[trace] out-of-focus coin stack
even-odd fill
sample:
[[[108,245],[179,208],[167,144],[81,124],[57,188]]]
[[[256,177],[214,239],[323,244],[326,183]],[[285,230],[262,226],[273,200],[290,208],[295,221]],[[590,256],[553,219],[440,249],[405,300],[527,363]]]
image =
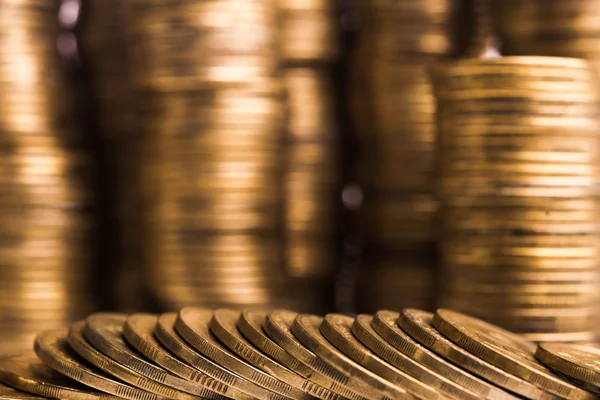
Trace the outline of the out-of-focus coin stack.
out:
[[[359,6],[361,23],[356,51],[353,78],[353,108],[360,147],[359,179],[364,195],[360,218],[366,249],[357,288],[359,308],[368,311],[379,308],[399,308],[410,306],[428,309],[433,308],[433,297],[423,298],[421,291],[425,289],[431,296],[435,292],[432,271],[435,267],[433,221],[436,209],[432,188],[435,128],[435,102],[428,74],[428,66],[437,59],[455,50],[453,31],[458,3],[452,0],[440,1],[403,0],[394,2],[362,1]],[[388,283],[380,287],[381,280],[373,281],[379,276]]]
[[[276,3],[272,1],[237,0],[199,1],[162,0],[130,0],[128,9],[131,50],[136,92],[140,106],[139,120],[142,125],[142,182],[146,244],[143,254],[151,290],[163,308],[172,308],[190,304],[264,305],[279,299],[286,291],[281,239],[282,211],[281,158],[284,121],[284,92],[281,78]]]
[[[538,341],[580,341],[593,339],[597,323],[599,247],[599,202],[600,88],[592,66],[581,59],[542,57],[507,57],[487,60],[470,60],[441,65],[435,72],[435,90],[439,100],[438,187],[441,209],[442,304],[481,317]]]
[[[336,233],[336,209],[339,187],[339,128],[337,123],[332,75],[332,68],[338,54],[337,22],[335,17],[334,2],[321,0],[301,1],[288,0],[280,2],[281,44],[288,103],[288,120],[286,132],[285,167],[285,250],[287,271],[294,283],[307,290],[296,290],[299,302],[294,308],[315,311],[322,310],[331,292],[325,287],[330,284],[336,261],[335,241]]]
[[[3,2],[0,11],[0,99],[3,108],[0,114],[2,190],[0,205],[1,226],[0,269],[0,352],[18,350],[20,346],[29,346],[33,334],[42,326],[60,326],[90,311],[92,303],[90,297],[90,268],[86,252],[89,224],[84,208],[89,195],[82,184],[83,173],[86,161],[77,145],[68,83],[62,72],[61,60],[56,47],[58,31],[58,1],[14,0]]]
[[[139,194],[137,178],[139,138],[136,134],[134,100],[129,67],[127,40],[125,29],[125,8],[122,0],[89,0],[82,3],[80,30],[81,51],[89,78],[91,105],[90,115],[97,128],[96,150],[103,159],[98,168],[105,184],[100,188],[104,192],[98,206],[103,212],[102,217],[106,218],[101,234],[106,242],[103,249],[105,261],[115,268],[105,267],[106,284],[117,285],[109,291],[111,299],[119,309],[139,309],[142,302],[141,276],[139,254]]]

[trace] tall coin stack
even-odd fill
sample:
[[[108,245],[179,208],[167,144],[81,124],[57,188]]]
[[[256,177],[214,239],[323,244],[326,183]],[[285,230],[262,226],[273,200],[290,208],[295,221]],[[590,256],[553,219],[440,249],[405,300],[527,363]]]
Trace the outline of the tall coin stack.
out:
[[[135,84],[140,108],[139,120],[142,125],[143,166],[142,180],[146,242],[144,254],[149,286],[161,306],[170,309],[189,304],[226,304],[232,307],[267,304],[279,299],[286,291],[281,242],[282,203],[281,158],[284,110],[276,18],[277,9],[274,1],[234,0],[192,1],[166,0],[129,0],[131,50]]]
[[[287,272],[298,289],[305,286],[306,290],[297,290],[299,302],[294,308],[315,312],[322,311],[328,301],[324,296],[329,296],[331,291],[326,289],[335,270],[336,260],[335,242],[336,232],[336,204],[338,200],[339,180],[339,129],[336,117],[332,68],[337,59],[338,51],[337,24],[333,2],[321,0],[302,2],[286,0],[280,2],[281,47],[284,64],[284,77],[288,101],[288,122],[286,132],[285,183],[285,247]]]
[[[467,312],[522,334],[534,341],[577,341],[592,340],[597,329],[598,276],[600,241],[599,199],[600,87],[592,66],[581,59],[542,57],[506,57],[486,60],[465,60],[439,66],[435,73],[435,90],[439,100],[438,189],[441,206],[442,305]]]
[[[137,178],[138,156],[138,138],[136,134],[133,88],[131,84],[130,66],[125,25],[125,9],[123,0],[89,0],[83,2],[80,35],[83,61],[87,71],[91,104],[88,117],[95,122],[97,159],[102,159],[98,167],[102,180],[101,188],[103,197],[99,202],[104,224],[101,231],[103,239],[103,261],[115,266],[109,273],[105,267],[106,284],[116,286],[110,289],[111,302],[121,310],[141,308],[143,302],[139,253],[139,196]]]
[[[0,113],[2,190],[0,205],[1,224],[0,267],[0,351],[17,351],[22,347],[29,347],[33,335],[41,326],[58,327],[89,312],[92,307],[89,263],[86,250],[89,224],[84,207],[90,197],[81,180],[86,161],[76,140],[69,89],[56,46],[58,31],[58,1],[13,0],[3,2],[0,8],[0,75],[2,112]]]
[[[457,4],[451,0],[442,1],[403,0],[394,2],[376,1],[364,1],[360,3],[361,24],[356,52],[353,79],[353,108],[360,147],[359,179],[365,197],[360,214],[363,235],[366,243],[366,251],[357,290],[359,294],[358,307],[364,311],[386,308],[418,307],[430,310],[433,306],[435,266],[433,220],[437,208],[432,189],[432,173],[434,158],[435,118],[435,103],[427,68],[433,61],[454,51],[453,33]]]

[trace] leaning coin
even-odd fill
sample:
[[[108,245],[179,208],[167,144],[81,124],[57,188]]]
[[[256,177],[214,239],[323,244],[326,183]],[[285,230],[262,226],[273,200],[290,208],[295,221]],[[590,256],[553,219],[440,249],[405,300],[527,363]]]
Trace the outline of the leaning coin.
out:
[[[90,343],[94,347],[108,357],[115,361],[148,378],[184,392],[208,399],[219,399],[223,400],[227,398],[202,386],[181,378],[147,361],[138,355],[123,339],[123,326],[127,318],[126,314],[104,313],[97,313],[87,317],[84,332],[84,336]]]
[[[444,337],[431,324],[432,314],[424,311],[413,309],[405,309],[397,322],[404,331],[421,344],[446,359],[466,370],[500,387],[529,399],[558,399],[557,397],[541,390],[530,383],[506,372],[471,354]]]
[[[363,314],[356,317],[352,327],[352,332],[357,338],[361,342],[374,353],[397,368],[409,373],[433,387],[437,389],[448,397],[455,399],[471,399],[478,398],[475,394],[458,384],[435,372],[418,362],[410,356],[406,355],[398,350],[382,338],[372,327],[373,316]]]
[[[102,392],[98,392],[77,382],[54,370],[44,364],[33,354],[29,355],[9,357],[0,360],[0,382],[22,391],[40,396],[57,399],[74,400],[115,400],[121,398],[108,394]]]
[[[434,314],[432,325],[446,337],[474,355],[508,372],[532,383],[541,389],[564,398],[579,400],[596,398],[590,393],[580,389],[559,378],[537,361],[534,356],[536,349],[536,345],[518,335],[473,317],[449,310],[440,309]]]
[[[150,314],[134,314],[129,315],[123,327],[125,339],[142,354],[152,361],[169,371],[195,384],[209,389],[214,392],[235,400],[249,400],[253,398],[241,391],[220,381],[215,379],[195,368],[179,360],[166,349],[156,338],[154,334],[155,327],[158,322],[158,316]]]
[[[29,399],[36,400],[42,400],[46,398],[36,396],[28,393],[16,390],[11,387],[0,384],[0,400],[25,400]]]
[[[341,370],[350,375],[359,377],[376,391],[387,395],[394,399],[407,398],[413,398],[405,390],[379,377],[353,361],[347,357],[333,346],[320,332],[319,327],[321,325],[323,318],[318,316],[305,314],[299,314],[294,321],[292,325],[292,331],[298,340],[322,359],[331,364],[336,366]]]
[[[176,331],[189,343],[197,350],[215,362],[235,373],[267,389],[284,396],[296,399],[314,399],[314,397],[307,394],[276,378],[261,371],[234,355],[214,337],[209,328],[209,324],[213,314],[213,310],[193,307],[186,307],[179,312],[175,325]]]
[[[254,347],[240,332],[237,327],[237,322],[240,317],[241,311],[225,309],[216,309],[209,323],[210,331],[226,346],[240,357],[264,372],[292,386],[317,398],[327,400],[341,400],[341,397],[334,393],[309,381],[270,358]]]
[[[535,355],[537,359],[545,365],[563,376],[567,377],[586,389],[600,396],[600,350],[593,347],[572,344],[560,343],[542,343],[538,347]]]
[[[265,389],[239,376],[207,358],[192,347],[175,331],[175,324],[177,317],[177,313],[169,313],[160,315],[155,330],[155,334],[159,341],[171,352],[182,360],[213,378],[261,400],[287,400],[288,398]]]
[[[278,344],[290,354],[309,365],[319,372],[346,386],[371,400],[382,400],[389,399],[388,396],[372,389],[372,387],[357,377],[351,376],[335,366],[326,362],[301,343],[292,332],[291,328],[298,313],[286,310],[274,310],[268,313],[264,326],[266,333]]]
[[[86,362],[78,356],[76,352],[71,349],[67,342],[68,329],[60,330],[46,331],[37,336],[34,343],[34,350],[40,359],[47,365],[53,369],[83,384],[99,390],[116,396],[133,400],[166,400],[167,398],[128,385],[115,380],[102,372],[88,367]]]
[[[96,367],[120,380],[153,393],[173,399],[191,400],[197,398],[179,391],[148,378],[116,362],[93,347],[85,338],[83,334],[85,327],[85,320],[72,324],[69,330],[67,338],[68,344],[83,358]]]
[[[338,394],[351,400],[366,400],[368,399],[354,392],[344,385],[335,381],[287,352],[267,335],[264,331],[263,326],[267,316],[266,312],[251,310],[244,310],[239,319],[237,325],[242,334],[253,344],[259,349],[270,357],[302,376]]]
[[[338,314],[327,314],[320,327],[320,331],[327,340],[348,357],[377,375],[405,389],[414,396],[420,399],[439,399],[448,398],[429,385],[425,384],[423,379],[419,380],[415,379],[417,376],[411,376],[408,371],[403,371],[394,367],[373,353],[362,344],[351,332],[351,327],[354,321],[354,318]]]

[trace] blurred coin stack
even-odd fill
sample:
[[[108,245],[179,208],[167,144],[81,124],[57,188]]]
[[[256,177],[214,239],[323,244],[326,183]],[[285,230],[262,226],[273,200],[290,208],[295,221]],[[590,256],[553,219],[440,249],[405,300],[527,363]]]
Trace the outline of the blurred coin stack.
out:
[[[432,295],[434,291],[433,271],[435,267],[433,221],[436,208],[431,183],[434,155],[435,121],[435,102],[428,74],[428,66],[435,60],[456,51],[453,33],[457,11],[457,2],[450,0],[404,0],[395,2],[379,1],[361,1],[360,6],[360,30],[355,56],[353,79],[353,109],[360,147],[359,179],[364,196],[360,217],[366,250],[357,289],[360,310],[370,311],[380,308],[401,308],[410,306],[429,309],[433,307],[433,296],[423,298],[423,290]]]
[[[487,60],[470,60],[441,65],[435,72],[435,88],[439,101],[438,174],[438,191],[441,207],[442,305],[464,311],[523,334],[535,341],[578,341],[594,339],[597,321],[600,209],[599,201],[600,88],[592,66],[581,59],[542,57],[507,57]]]
[[[284,107],[284,93],[281,78],[275,1],[235,0],[192,1],[168,0],[129,0],[128,5],[130,38],[135,87],[140,107],[139,120],[142,126],[142,188],[144,199],[144,231],[147,236],[143,255],[150,288],[162,307],[169,309],[189,304],[227,304],[231,306],[264,305],[279,299],[286,291],[281,238],[282,206],[281,161]]]
[[[287,91],[288,119],[286,132],[285,167],[285,247],[287,272],[296,285],[306,287],[294,308],[315,312],[323,310],[324,302],[323,296],[330,296],[330,290],[326,289],[334,272],[336,263],[335,239],[336,231],[336,207],[339,192],[339,129],[336,117],[332,69],[338,57],[337,24],[333,1],[313,0],[302,1],[286,0],[280,2],[281,47],[284,66],[284,80]]]
[[[136,169],[139,165],[138,142],[139,138],[136,134],[134,101],[125,28],[125,9],[123,0],[89,0],[82,3],[80,34],[81,50],[88,77],[91,105],[87,115],[95,124],[96,131],[95,148],[101,182],[102,197],[99,202],[104,225],[101,232],[103,236],[103,261],[115,267],[104,267],[105,284],[115,285],[110,291],[111,301],[120,309],[139,309],[142,303],[141,276],[139,254],[139,194]]]
[[[86,252],[89,224],[84,207],[90,198],[82,183],[85,160],[76,140],[68,82],[63,74],[61,61],[56,48],[58,32],[58,1],[44,0],[12,0],[2,2],[0,9],[0,100],[3,109],[0,114],[2,190],[0,205],[1,224],[0,271],[0,351],[16,351],[22,346],[29,347],[32,336],[42,326],[60,326],[84,315],[92,309],[90,295],[90,267]]]

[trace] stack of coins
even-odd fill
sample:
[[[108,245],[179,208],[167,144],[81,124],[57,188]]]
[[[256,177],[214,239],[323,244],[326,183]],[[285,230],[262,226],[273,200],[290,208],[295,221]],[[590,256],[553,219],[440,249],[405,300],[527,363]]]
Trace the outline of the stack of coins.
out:
[[[581,59],[542,57],[506,57],[497,59],[460,61],[442,65],[436,72],[435,90],[439,100],[438,191],[441,207],[441,254],[444,277],[442,281],[442,304],[477,316],[523,334],[533,340],[592,340],[597,323],[598,275],[600,243],[599,203],[600,87],[592,66]]]
[[[83,185],[86,160],[77,141],[68,82],[63,74],[61,60],[56,47],[58,32],[58,1],[15,0],[4,2],[0,8],[0,76],[2,109],[0,116],[2,159],[0,163],[2,195],[0,202],[1,227],[0,266],[0,352],[18,350],[21,345],[30,346],[29,340],[40,326],[57,327],[90,311],[92,304],[90,296],[90,266],[87,252],[89,224],[85,208],[89,201],[89,193]]]
[[[503,54],[514,55],[537,55],[574,57],[587,59],[597,64],[600,59],[600,31],[597,25],[597,21],[600,14],[600,2],[596,0],[562,1],[554,0],[549,1],[539,0],[530,1],[525,4],[517,0],[493,0],[493,6],[494,24],[501,42]],[[520,21],[516,25],[513,21]]]
[[[35,340],[34,350],[0,360],[0,398],[8,400],[47,397],[61,399],[84,399],[124,398],[135,400],[181,399],[342,400],[414,399],[429,400],[461,399],[469,400],[567,399],[594,400],[600,389],[596,366],[600,359],[600,350],[583,346],[547,343],[538,346],[518,335],[470,316],[440,308],[435,314],[415,309],[405,309],[401,313],[383,310],[371,315],[362,314],[355,318],[341,314],[313,315],[279,309],[263,311],[187,307],[179,311],[160,315],[96,313],[63,329],[42,331]]]
[[[142,158],[141,188],[144,201],[144,234],[143,265],[147,272],[149,288],[161,306],[168,309],[191,304],[263,305],[274,301],[286,290],[281,241],[282,203],[281,167],[284,112],[284,92],[281,78],[275,1],[227,0],[182,2],[178,0],[158,1],[130,0],[128,10],[131,20],[128,25],[135,87],[140,111]]]
[[[454,32],[458,2],[450,0],[442,1],[403,0],[394,2],[362,1],[359,9],[361,22],[355,57],[353,84],[353,109],[360,148],[359,179],[364,199],[360,213],[361,230],[367,247],[357,291],[359,309],[370,310],[386,307],[397,308],[412,306],[429,309],[433,306],[433,297],[413,299],[408,294],[414,292],[391,290],[385,294],[376,288],[377,297],[386,301],[374,304],[359,304],[377,298],[369,289],[377,286],[368,282],[375,276],[386,276],[392,281],[403,281],[405,272],[404,266],[410,263],[412,280],[417,286],[434,276],[434,243],[433,220],[437,207],[433,197],[432,182],[435,130],[435,103],[427,67],[435,60],[456,51]]]
[[[123,0],[92,0],[83,2],[78,31],[80,35],[80,49],[86,71],[91,106],[88,115],[94,126],[96,156],[101,183],[102,197],[98,203],[105,224],[101,227],[103,254],[102,261],[115,267],[113,271],[105,267],[106,285],[114,285],[109,301],[121,309],[139,309],[143,302],[139,256],[139,194],[136,169],[138,165],[138,138],[136,134],[134,100],[130,76]]]
[[[334,273],[335,260],[336,209],[339,187],[339,131],[336,115],[332,70],[338,54],[337,24],[333,2],[320,0],[303,2],[289,0],[280,2],[281,47],[284,66],[284,80],[287,91],[288,116],[285,146],[285,216],[284,220],[286,264],[288,274],[296,283],[309,284],[310,292],[300,295],[300,305],[308,298],[318,299],[331,293],[323,287]]]

